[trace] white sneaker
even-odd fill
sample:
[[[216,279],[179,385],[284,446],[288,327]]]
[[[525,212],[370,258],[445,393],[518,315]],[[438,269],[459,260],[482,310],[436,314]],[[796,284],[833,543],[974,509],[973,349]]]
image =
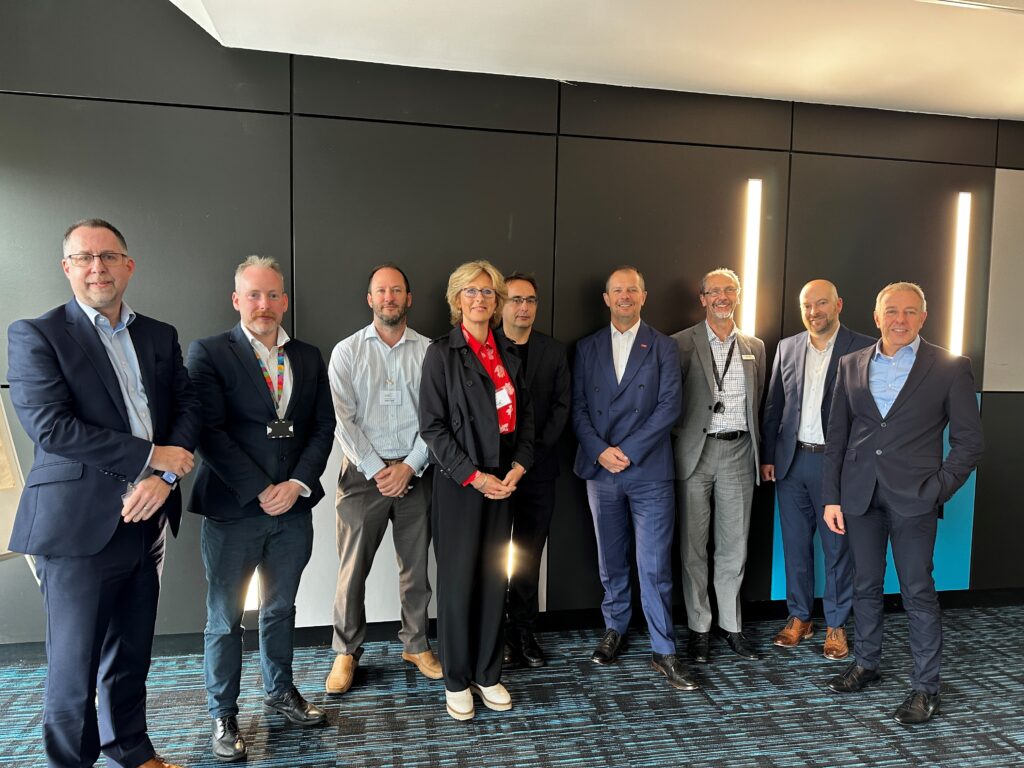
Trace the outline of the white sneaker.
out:
[[[463,721],[472,719],[475,714],[473,699],[469,688],[456,692],[445,690],[446,708],[449,715],[456,720]]]
[[[510,695],[506,688],[500,683],[490,686],[482,686],[471,682],[470,687],[471,691],[481,697],[482,701],[487,708],[497,711],[506,711],[512,708],[512,703]]]

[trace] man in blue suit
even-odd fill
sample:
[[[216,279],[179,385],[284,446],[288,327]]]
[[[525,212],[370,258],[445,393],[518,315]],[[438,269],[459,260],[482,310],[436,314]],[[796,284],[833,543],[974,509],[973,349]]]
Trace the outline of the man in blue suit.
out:
[[[121,232],[104,220],[88,219],[71,226],[64,235],[62,267],[74,294],[73,300],[35,319],[17,321],[9,327],[9,377],[12,401],[21,423],[35,444],[35,456],[19,505],[10,544],[12,550],[33,555],[46,609],[48,671],[42,733],[49,767],[92,766],[102,752],[111,764],[128,768],[174,768],[157,756],[147,734],[145,683],[149,667],[168,522],[176,535],[180,518],[179,478],[191,470],[200,421],[199,406],[184,368],[174,327],[134,312],[122,299],[135,267]]]
[[[827,683],[834,692],[853,693],[880,679],[879,667],[883,632],[883,592],[887,543],[891,546],[910,631],[909,638],[913,659],[912,692],[893,714],[901,724],[921,724],[940,712],[940,667],[942,647],[941,613],[933,577],[933,553],[941,507],[966,481],[983,454],[983,436],[970,360],[924,341],[919,334],[928,314],[924,292],[914,283],[901,282],[888,285],[877,295],[874,318],[882,336],[878,343],[840,359],[829,423],[823,475],[824,519],[834,533],[847,536],[854,566],[855,662]],[[949,425],[949,454],[944,457],[944,429]]]
[[[289,304],[280,267],[273,258],[251,256],[237,267],[232,300],[241,322],[228,332],[193,342],[189,349],[187,367],[203,406],[203,426],[199,444],[201,461],[188,509],[203,516],[201,546],[208,584],[204,666],[209,710],[213,723],[212,750],[217,760],[236,761],[246,757],[246,746],[237,721],[242,659],[242,620],[247,588],[258,566],[260,573],[260,652],[266,708],[301,726],[323,724],[325,713],[302,697],[293,684],[292,664],[295,599],[301,576],[312,552],[313,528],[311,510],[324,495],[321,480],[333,442],[335,419],[325,362],[317,348],[289,337],[280,324]]]
[[[773,641],[776,646],[790,648],[815,634],[811,614],[814,596],[814,561],[813,538],[816,530],[822,543],[825,568],[824,612],[827,626],[823,652],[828,659],[844,659],[849,655],[845,626],[852,605],[853,573],[845,539],[829,530],[824,521],[821,491],[822,467],[829,410],[840,356],[874,344],[872,338],[850,330],[838,322],[844,304],[832,282],[820,279],[808,282],[799,293],[799,305],[805,331],[780,341],[773,367],[761,429],[761,481],[776,481],[785,564],[789,620]]]
[[[698,684],[675,654],[671,593],[672,586],[671,549],[674,524],[673,459],[669,433],[681,409],[680,370],[674,342],[641,321],[640,313],[646,299],[643,276],[634,267],[621,267],[609,276],[603,298],[611,313],[611,325],[577,343],[573,378],[572,421],[579,443],[574,470],[586,483],[597,541],[600,576],[605,593],[601,608],[607,629],[591,659],[598,664],[611,664],[624,648],[631,612],[630,566],[631,538],[635,536],[635,548],[642,603],[652,640],[652,666],[667,677],[671,685],[682,690],[695,690]]]

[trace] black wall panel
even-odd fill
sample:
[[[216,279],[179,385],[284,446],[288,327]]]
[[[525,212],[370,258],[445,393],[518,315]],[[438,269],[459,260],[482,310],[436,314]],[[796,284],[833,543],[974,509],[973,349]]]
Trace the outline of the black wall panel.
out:
[[[536,273],[542,304],[537,328],[550,330],[555,137],[297,117],[294,126],[294,185],[297,333],[329,355],[335,343],[371,321],[366,301],[366,277],[371,267],[385,261],[396,261],[411,277],[414,299],[409,323],[420,332],[434,337],[450,329],[445,292],[449,272],[464,261],[485,258],[507,272],[515,269]]]
[[[1024,169],[1024,122],[999,120],[998,139],[997,167],[1011,169]]]
[[[562,134],[770,149],[789,150],[792,104],[788,102],[613,86],[584,83],[562,83],[561,88],[561,117],[560,130]]]
[[[411,68],[309,57],[294,57],[294,109],[296,113],[442,125],[553,133],[557,127],[558,84],[553,81],[514,77]]]
[[[811,152],[964,164],[992,165],[995,159],[997,121],[921,114],[797,103],[794,107],[793,122],[793,152]]]
[[[979,391],[982,383],[994,177],[994,169],[988,168],[793,154],[784,307],[784,335],[790,335],[803,329],[796,300],[801,286],[810,279],[822,277],[835,281],[845,302],[842,321],[861,332],[878,337],[872,316],[877,291],[890,281],[907,280],[921,284],[928,301],[928,317],[921,335],[935,343],[948,346],[953,276],[954,247],[958,192],[972,192],[972,205],[964,353],[971,357]]]
[[[6,91],[287,112],[289,105],[289,59],[288,55],[224,48],[167,0],[0,0],[0,91]]]
[[[971,564],[971,589],[1021,588],[1024,583],[1024,528],[1021,524],[1020,482],[1020,443],[1021,427],[1024,423],[1024,393],[986,393],[982,395],[981,409],[985,440],[985,455],[977,471],[977,478]]]

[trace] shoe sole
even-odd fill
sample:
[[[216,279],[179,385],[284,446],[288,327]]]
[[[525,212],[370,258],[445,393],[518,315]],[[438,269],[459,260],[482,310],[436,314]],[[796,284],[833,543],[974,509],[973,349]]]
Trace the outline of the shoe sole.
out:
[[[421,665],[403,653],[402,655],[402,659],[413,666],[425,677],[432,680],[439,680],[443,678],[443,671],[433,672],[429,672]]]
[[[941,708],[936,708],[929,717],[922,720],[905,721],[900,719],[895,715],[893,717],[894,720],[902,725],[909,726],[922,724],[928,722],[935,717],[941,714]]]
[[[824,658],[835,661],[840,661],[845,660],[849,658],[849,650],[847,653],[841,656],[833,654],[823,653]]]
[[[475,715],[475,710],[471,710],[467,712],[462,712],[455,710],[450,706],[446,704],[446,710],[450,717],[458,721],[467,721],[473,719]]]
[[[664,670],[652,661],[650,665],[655,671],[665,676],[669,684],[676,689],[684,691],[692,691],[699,690],[699,684],[695,682],[691,685],[687,686],[672,680]]]
[[[235,756],[223,756],[211,751],[216,760],[224,763],[237,762],[247,758],[247,750]]]
[[[535,669],[543,667],[546,665],[546,660],[542,659],[529,661],[531,660],[524,660],[523,662],[527,667]]]
[[[815,634],[813,630],[808,633],[801,636],[793,643],[783,642],[776,639],[772,641],[774,646],[784,648],[796,648],[804,640],[808,640],[813,638]]]
[[[326,693],[334,695],[341,695],[348,691],[351,687],[353,682],[351,679],[345,686],[332,686],[328,680],[325,684],[325,689]]]
[[[488,699],[478,687],[471,685],[470,689],[472,693],[480,698],[485,707],[494,711],[507,711],[512,709],[512,702],[494,702]]]
[[[284,712],[272,706],[264,704],[264,711],[268,713],[275,713],[280,715],[285,718],[288,722],[301,727],[307,727],[321,725],[327,722],[326,714],[322,715],[319,719],[313,720],[300,720],[294,719]]]

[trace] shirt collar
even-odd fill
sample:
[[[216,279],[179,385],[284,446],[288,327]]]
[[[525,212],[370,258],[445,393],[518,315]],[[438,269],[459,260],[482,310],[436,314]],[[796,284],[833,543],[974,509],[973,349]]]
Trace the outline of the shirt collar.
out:
[[[888,360],[894,360],[898,358],[908,356],[912,359],[915,359],[921,342],[920,334],[918,334],[912,342],[899,350],[891,357],[886,356],[882,351],[882,341],[880,338],[875,347],[875,352],[871,359],[875,360],[881,359]]]
[[[824,354],[830,351],[834,347],[838,334],[840,326],[837,325],[836,329],[827,342],[824,350],[819,350],[813,345],[810,334],[808,332],[807,344],[809,349],[820,354]]]
[[[615,328],[614,324],[610,324],[612,337],[614,338],[635,335],[642,320],[638,319],[635,324],[625,331],[620,332]]]
[[[381,337],[374,323],[371,323],[364,329],[362,337],[363,341],[374,339],[386,344]],[[407,325],[401,337],[394,347],[396,347],[411,339],[410,330]]]
[[[737,326],[735,322],[733,324],[733,329],[724,341],[719,340],[717,335],[706,319],[705,321],[706,331],[707,331],[709,342],[716,341],[723,343],[735,337],[737,330]]]
[[[126,302],[122,301],[119,322],[117,326],[112,329],[116,331],[121,328],[130,325],[136,319],[136,314]],[[83,303],[76,298],[76,301],[94,326],[98,324],[100,318],[107,319],[98,310]]]
[[[496,350],[496,346],[493,334],[493,329],[488,328],[488,335],[485,342],[481,343],[466,329],[465,325],[461,325],[462,332],[470,348],[474,354],[479,355],[480,351],[485,347],[489,347]]]
[[[241,328],[252,347],[256,348],[258,346],[266,349],[262,343],[257,340],[251,332],[241,323]],[[275,346],[279,348],[286,344],[290,339],[287,333],[282,326],[279,326],[277,339]]]

